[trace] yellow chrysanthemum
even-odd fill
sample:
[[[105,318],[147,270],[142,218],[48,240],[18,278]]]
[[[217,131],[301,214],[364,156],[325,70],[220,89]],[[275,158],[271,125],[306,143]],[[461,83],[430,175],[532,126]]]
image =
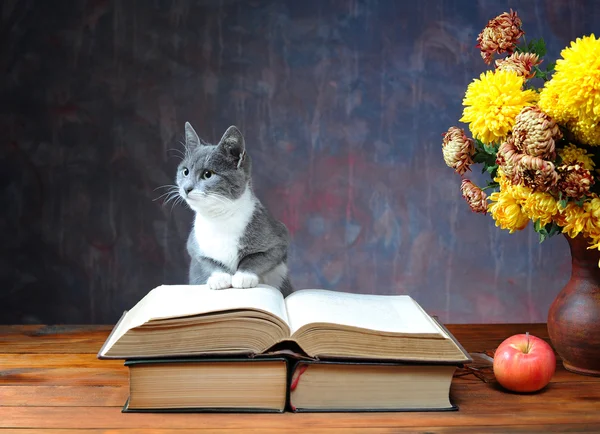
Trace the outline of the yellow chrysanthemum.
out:
[[[594,240],[594,241],[600,239],[600,198],[595,197],[585,202],[583,207],[584,211],[584,225],[583,232],[585,236]],[[594,247],[598,248],[598,245],[593,245],[590,247]],[[596,241],[595,244],[598,244]]]
[[[554,216],[554,219],[558,225],[562,228],[562,232],[565,233],[572,238],[574,238],[583,231],[585,224],[585,213],[583,208],[572,202],[568,202],[566,207]]]
[[[550,81],[546,82],[544,87],[540,93],[539,96],[538,106],[546,113],[550,116],[557,122],[560,124],[564,124],[570,120],[573,116],[565,102],[561,99],[559,89]]]
[[[600,251],[600,232],[599,234],[591,236],[588,237],[591,238],[592,242],[592,244],[587,248],[590,249],[599,249]],[[600,262],[599,260],[598,266],[600,267]]]
[[[511,233],[525,228],[529,221],[528,216],[524,213],[520,204],[510,192],[501,191],[492,193],[489,198],[491,202],[488,207],[488,210],[495,221],[496,226],[507,230]]]
[[[502,141],[507,135],[515,123],[515,119],[523,107],[535,104],[538,94],[532,90],[523,90],[524,78],[511,71],[496,70],[483,73],[468,86],[463,102],[464,108],[461,122],[469,123],[469,128],[473,136],[487,144]]]
[[[508,194],[509,192],[515,200],[522,206],[525,204],[529,197],[532,193],[532,189],[524,185],[520,184],[511,184],[508,190]]]
[[[500,191],[504,194],[510,195],[519,205],[523,205],[527,200],[527,199],[532,193],[532,189],[524,185],[520,184],[513,184],[511,180],[507,177],[502,168],[498,168],[496,176],[494,179],[494,181],[499,183],[500,187]]]
[[[573,120],[567,123],[567,127],[573,134],[578,141],[593,146],[600,146],[600,116],[597,121],[591,121],[585,118],[577,120]]]
[[[590,171],[594,171],[595,164],[592,159],[592,155],[588,153],[583,149],[578,147],[573,144],[569,144],[563,148],[558,150],[558,154],[562,160],[562,164],[567,165],[574,165],[578,163],[586,169]]]
[[[542,93],[544,93],[547,87],[558,93],[561,104],[566,107],[570,114],[569,118],[583,118],[600,120],[600,40],[592,34],[572,41],[570,46],[561,51],[561,59],[557,60],[553,77],[546,85]],[[545,111],[547,107],[542,107]]]
[[[505,173],[502,167],[499,167],[496,172],[496,176],[492,179],[496,182],[500,184],[500,190],[504,191],[509,182],[510,182]]]
[[[509,188],[510,188],[511,183],[509,179],[504,172],[504,170],[500,167],[499,167],[496,173],[496,178],[495,176],[494,181],[500,184],[500,190],[505,191]]]
[[[528,195],[522,207],[523,210],[528,217],[533,221],[540,220],[541,225],[545,225],[551,222],[554,216],[558,211],[558,205],[556,199],[550,194],[543,192],[533,192]]]
[[[557,60],[554,74],[551,80],[545,83],[540,95],[539,106],[548,114],[561,124],[566,124],[578,140],[584,143],[592,145],[600,145],[600,40],[592,34],[572,41],[570,47],[563,49],[561,53],[562,58]]]

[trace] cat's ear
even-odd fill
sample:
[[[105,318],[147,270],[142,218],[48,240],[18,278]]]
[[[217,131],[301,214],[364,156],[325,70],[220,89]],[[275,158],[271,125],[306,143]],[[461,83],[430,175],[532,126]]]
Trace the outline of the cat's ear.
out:
[[[219,142],[219,146],[222,147],[227,156],[233,159],[238,169],[239,169],[244,161],[246,154],[244,137],[237,127],[232,125],[228,128]]]
[[[185,130],[186,146],[191,147],[195,147],[201,145],[206,145],[208,144],[201,139],[199,137],[192,126],[189,122],[185,122]]]

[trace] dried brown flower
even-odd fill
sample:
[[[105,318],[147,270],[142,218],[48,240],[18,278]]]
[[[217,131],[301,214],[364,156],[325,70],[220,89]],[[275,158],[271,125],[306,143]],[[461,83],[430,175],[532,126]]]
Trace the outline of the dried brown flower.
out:
[[[487,213],[487,194],[483,190],[467,179],[463,179],[461,186],[461,191],[464,198],[473,212],[485,214]]]
[[[502,168],[504,173],[509,180],[514,181],[516,176],[518,164],[522,155],[518,151],[514,145],[514,140],[512,136],[509,136],[506,141],[501,144],[498,150],[496,162]]]
[[[557,168],[559,174],[558,189],[566,196],[578,200],[587,194],[594,183],[594,181],[591,172],[578,164],[574,165],[563,165]]]
[[[520,113],[516,116],[513,131],[514,143],[516,148],[523,153],[544,159],[553,160],[556,158],[555,149],[555,141],[561,138],[562,134],[558,126],[554,120],[537,106],[529,106],[523,108]]]
[[[448,131],[444,134],[442,149],[444,160],[448,166],[454,169],[458,174],[463,175],[470,167],[473,163],[472,157],[475,152],[474,141],[466,136],[464,130],[457,127],[450,127]]]
[[[542,159],[542,158],[529,155],[522,155],[519,161],[515,179],[517,183],[521,183],[535,191],[547,191],[555,187],[558,181],[558,174],[553,163]]]
[[[487,65],[492,62],[494,53],[500,54],[505,53],[512,54],[517,44],[518,39],[525,33],[521,28],[522,23],[516,12],[511,9],[509,13],[505,12],[490,21],[478,36],[476,47],[481,50],[481,55]]]
[[[541,63],[537,54],[531,53],[515,53],[504,59],[499,59],[495,61],[496,67],[499,70],[506,70],[515,72],[518,76],[523,76],[527,79],[533,78],[535,75],[533,68]]]

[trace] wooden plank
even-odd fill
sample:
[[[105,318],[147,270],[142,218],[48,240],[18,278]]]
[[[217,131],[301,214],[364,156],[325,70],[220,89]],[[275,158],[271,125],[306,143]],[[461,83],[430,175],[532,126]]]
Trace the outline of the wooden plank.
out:
[[[532,335],[536,336],[550,343],[547,328],[545,324],[534,323],[536,324],[456,324],[446,325],[449,330],[465,348],[468,352],[481,352],[491,350],[495,350],[500,343],[507,338],[513,335],[528,332]]]
[[[108,386],[119,386],[126,387],[128,383],[128,372],[122,361],[97,360],[94,355],[86,354],[54,354],[44,355],[28,354],[22,355],[0,354],[0,385],[21,387],[30,386],[89,386],[93,387]],[[600,377],[577,375],[567,371],[559,364],[552,380],[553,383],[568,382],[600,382]],[[454,384],[484,383],[472,374],[454,378]],[[485,376],[493,381],[493,370],[488,369]]]
[[[56,434],[60,433],[71,434],[193,434],[205,432],[204,428],[182,429],[153,429],[148,429],[28,429],[0,429],[0,434]],[[315,434],[319,433],[330,434],[377,434],[414,433],[415,427],[367,428],[338,428],[311,427],[307,428],[285,428],[284,433],[289,434]],[[570,424],[566,425],[510,425],[510,434],[535,433],[598,433],[598,425],[582,424]],[[455,434],[480,433],[484,432],[489,434],[506,433],[508,427],[496,427],[484,425],[479,426],[459,427],[446,427],[434,426],[425,428],[427,433]],[[279,434],[283,431],[278,428],[274,429],[257,427],[253,428],[248,427],[241,430],[235,429],[210,429],[206,431],[215,434],[237,434],[241,433],[256,434]]]
[[[35,385],[31,386],[27,385],[2,385],[0,388],[0,406],[71,406],[75,407],[82,406],[101,406],[116,407],[123,406],[128,397],[129,391],[128,386],[85,386]]]
[[[503,340],[508,337],[513,335],[527,332],[543,339],[549,339],[546,323],[507,323],[505,324],[449,324],[445,326],[457,337],[461,336],[464,338],[474,337],[472,338],[480,338],[492,340]]]
[[[34,384],[0,385],[0,406],[74,406],[122,407],[128,396],[128,385],[125,381],[122,385],[103,385],[87,386]],[[558,394],[553,384],[549,385],[547,389],[537,394],[523,395],[517,395],[506,391],[494,383],[486,384],[477,379],[477,383],[469,383],[462,381],[454,381],[451,391],[454,400],[461,404],[462,411],[471,399],[495,400],[516,399],[526,403],[530,399],[536,400],[542,398],[528,398],[538,396],[543,393]],[[513,399],[502,395],[516,396]]]
[[[453,398],[461,408],[459,412],[413,413],[318,413],[272,415],[258,414],[241,415],[221,414],[122,414],[121,409],[127,395],[127,370],[121,360],[96,360],[96,354],[113,326],[0,326],[0,428],[0,434],[7,432],[55,432],[67,430],[73,433],[93,431],[97,433],[136,432],[156,433],[169,432],[187,433],[203,431],[221,433],[248,432],[273,433],[282,431],[303,433],[320,432],[343,433],[368,432],[413,432],[416,427],[442,433],[475,432],[505,432],[510,425],[510,432],[600,432],[600,386],[592,383],[600,382],[600,378],[575,375],[566,371],[560,364],[551,384],[542,392],[535,394],[514,394],[503,390],[494,382],[487,384],[472,376],[455,378],[452,387]],[[449,325],[449,329],[468,350],[474,352],[492,350],[508,336],[526,331],[549,341],[545,324],[489,325]]]
[[[126,369],[124,365],[124,360],[98,360],[95,354],[35,354],[29,353],[25,354],[7,353],[0,353],[0,369],[7,369],[27,367],[62,368],[66,367],[81,368],[123,369]]]
[[[566,370],[563,366],[561,361],[557,359],[557,364],[555,373],[551,379],[551,383],[573,382],[590,383],[600,383],[600,377],[589,376],[585,375],[578,375]],[[482,383],[483,381],[472,374],[461,375],[465,371],[458,371],[453,380],[457,384],[475,383]],[[493,372],[493,369],[489,368],[483,372],[486,378],[495,383]]]
[[[319,426],[325,428],[389,428],[403,426],[423,427],[430,426],[458,426],[485,425],[496,426],[542,424],[567,424],[575,422],[600,425],[600,387],[581,387],[581,383],[554,383],[539,394],[514,394],[505,392],[495,385],[453,385],[452,394],[460,408],[459,412],[405,413],[316,413],[267,415],[263,414],[234,415],[224,414],[121,414],[121,402],[115,407],[76,407],[22,406],[18,407],[0,406],[0,428],[115,428],[179,428],[241,429],[251,426],[276,429],[292,426],[303,429]]]
[[[545,410],[549,413],[556,413],[560,414],[570,411],[579,412],[588,409],[595,409],[597,414],[595,416],[600,422],[600,412],[597,411],[600,407],[600,387],[594,384],[565,382],[551,383],[539,392],[535,393],[516,393],[504,390],[498,383],[484,384],[486,383],[467,385],[454,382],[451,387],[451,395],[462,412],[485,412],[496,411],[500,412],[509,411],[526,413],[530,411]]]
[[[285,430],[291,427],[303,431],[317,427],[322,430],[336,428],[350,429],[375,428],[420,427],[440,426],[449,427],[480,426],[496,426],[506,428],[511,425],[548,425],[576,423],[600,426],[600,417],[597,412],[598,404],[585,406],[571,405],[561,410],[547,409],[541,399],[539,404],[535,409],[513,406],[507,409],[502,409],[492,404],[490,409],[475,412],[385,413],[306,413],[301,415],[289,413],[279,414],[253,414],[243,415],[221,414],[151,414],[121,413],[120,408],[100,407],[0,407],[0,428],[45,428],[148,429],[168,428],[173,429],[182,429],[203,428],[212,432],[216,429],[242,430],[246,431],[248,427],[260,428],[262,433],[265,429],[278,430]]]
[[[23,367],[19,368],[6,369],[0,371],[0,386],[11,385],[39,384],[54,385],[89,386],[122,386],[127,384],[128,380],[128,373],[127,369],[81,368],[73,368],[69,367],[59,368],[51,368],[47,369],[42,367],[32,368]]]
[[[0,353],[82,353],[97,354],[110,332],[113,326],[99,326],[63,325],[37,326],[0,326]]]
[[[128,370],[124,365],[122,360],[98,360],[94,354],[5,354],[0,354],[0,386],[16,386],[23,387],[28,385],[63,386],[128,386]],[[0,395],[4,392],[0,391]]]

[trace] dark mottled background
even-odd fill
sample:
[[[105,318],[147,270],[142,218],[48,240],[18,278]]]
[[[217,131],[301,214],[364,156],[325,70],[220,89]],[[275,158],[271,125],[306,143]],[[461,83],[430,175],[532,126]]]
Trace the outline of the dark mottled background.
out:
[[[431,313],[448,322],[544,322],[549,304],[566,281],[570,269],[567,242],[559,236],[539,246],[532,228],[512,236],[495,228],[491,218],[470,213],[459,193],[459,177],[443,164],[440,135],[460,117],[464,88],[484,67],[474,41],[487,20],[511,7],[519,12],[529,38],[543,36],[549,45],[549,59],[556,58],[563,46],[576,37],[599,29],[600,1],[514,1],[470,0],[418,1],[184,1],[36,1],[0,1],[0,126],[1,130],[0,191],[4,211],[1,218],[0,313],[1,323],[112,323],[155,285],[185,282],[187,261],[184,244],[193,214],[182,206],[163,205],[157,187],[171,183],[178,160],[171,148],[181,149],[184,122],[189,119],[203,138],[216,141],[231,123],[242,128],[255,163],[256,193],[289,228],[294,239],[289,262],[295,286],[413,296]]]

